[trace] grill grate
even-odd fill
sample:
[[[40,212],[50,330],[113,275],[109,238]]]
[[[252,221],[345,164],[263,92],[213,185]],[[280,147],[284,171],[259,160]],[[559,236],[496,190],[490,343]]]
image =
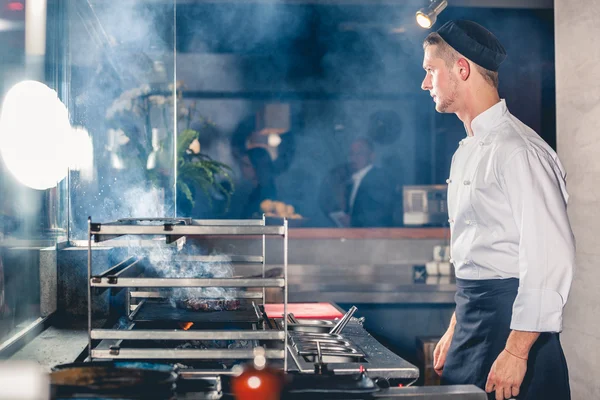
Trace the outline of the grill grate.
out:
[[[169,302],[145,302],[134,315],[133,322],[175,322],[212,323],[258,323],[261,319],[253,307],[250,305],[240,309],[232,311],[194,311],[173,307]]]

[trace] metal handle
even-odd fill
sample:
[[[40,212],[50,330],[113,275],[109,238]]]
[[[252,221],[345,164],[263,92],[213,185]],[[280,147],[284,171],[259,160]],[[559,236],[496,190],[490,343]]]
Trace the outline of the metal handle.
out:
[[[288,316],[288,321],[293,324],[298,324],[298,322],[293,313],[289,313],[287,314]]]
[[[349,310],[338,322],[330,331],[329,333],[332,334],[340,334],[350,320],[350,319],[354,313],[357,309],[357,307],[353,306],[349,309]]]
[[[317,351],[318,361],[321,365],[323,363],[322,352],[321,348],[320,343],[319,341],[316,341]]]

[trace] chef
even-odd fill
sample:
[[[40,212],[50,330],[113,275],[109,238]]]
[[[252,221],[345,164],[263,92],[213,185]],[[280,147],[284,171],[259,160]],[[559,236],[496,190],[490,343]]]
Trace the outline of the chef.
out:
[[[463,122],[466,132],[453,157],[448,182],[448,207],[451,231],[451,257],[456,270],[456,308],[449,327],[434,350],[434,367],[445,384],[474,384],[487,391],[492,399],[570,399],[570,393],[566,363],[559,340],[563,311],[570,289],[574,266],[574,240],[567,214],[566,174],[556,154],[539,135],[512,115],[498,93],[498,69],[506,56],[505,49],[493,34],[473,21],[449,21],[425,39],[423,66],[426,72],[421,88],[430,92],[438,112],[455,114]]]

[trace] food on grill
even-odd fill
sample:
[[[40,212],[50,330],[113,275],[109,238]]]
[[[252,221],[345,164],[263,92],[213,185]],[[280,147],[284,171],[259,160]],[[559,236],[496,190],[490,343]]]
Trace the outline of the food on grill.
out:
[[[191,297],[193,298],[181,299],[175,301],[177,307],[180,308],[192,311],[234,311],[240,309],[240,301],[235,299],[231,300],[213,300]]]

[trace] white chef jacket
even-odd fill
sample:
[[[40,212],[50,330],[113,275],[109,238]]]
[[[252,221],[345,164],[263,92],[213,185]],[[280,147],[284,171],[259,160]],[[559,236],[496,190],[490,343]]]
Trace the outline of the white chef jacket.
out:
[[[538,135],[509,112],[503,99],[473,119],[471,126],[474,136],[468,136],[462,140],[453,157],[448,185],[448,205],[451,234],[451,256],[458,278],[473,280],[519,278],[519,291],[513,306],[511,329],[538,332],[560,332],[562,328],[562,314],[571,286],[575,256],[575,244],[567,213],[568,194],[566,190],[565,172],[556,154]]]

